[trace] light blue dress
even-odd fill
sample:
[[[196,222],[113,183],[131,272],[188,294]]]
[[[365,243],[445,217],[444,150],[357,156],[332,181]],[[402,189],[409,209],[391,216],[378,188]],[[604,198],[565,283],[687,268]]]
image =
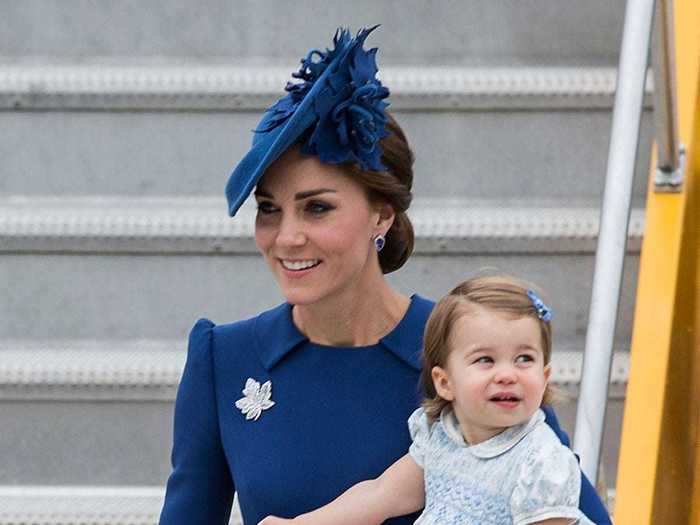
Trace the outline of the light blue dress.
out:
[[[444,410],[439,420],[429,424],[423,408],[419,408],[409,417],[409,428],[413,441],[409,451],[413,459],[424,469],[426,500],[426,507],[414,525],[525,525],[552,518],[571,518],[571,523],[592,524],[578,508],[581,479],[579,465],[572,451],[563,445],[545,422],[545,415],[540,409],[526,423],[512,427],[484,442],[471,446],[465,444],[455,414],[449,409]]]

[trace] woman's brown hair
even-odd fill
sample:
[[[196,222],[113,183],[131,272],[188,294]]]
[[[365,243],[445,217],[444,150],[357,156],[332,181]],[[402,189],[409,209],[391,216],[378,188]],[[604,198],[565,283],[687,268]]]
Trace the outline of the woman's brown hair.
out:
[[[550,322],[542,320],[527,292],[533,286],[506,275],[476,277],[462,282],[438,302],[431,314],[425,327],[423,361],[421,380],[426,396],[423,405],[430,422],[436,420],[449,402],[438,395],[433,383],[431,372],[434,366],[445,367],[451,348],[450,335],[457,320],[470,313],[470,306],[476,305],[517,318],[528,316],[537,320],[540,330],[545,365],[550,364],[552,345],[552,330]],[[548,384],[541,403],[546,404],[552,402],[552,391]]]
[[[386,126],[389,135],[379,141],[382,151],[382,162],[387,169],[386,171],[365,171],[356,164],[349,164],[345,166],[352,178],[364,187],[371,202],[375,204],[390,204],[395,214],[395,220],[386,235],[385,247],[379,253],[379,262],[383,273],[387,274],[401,268],[413,251],[414,243],[414,234],[413,227],[406,213],[412,199],[413,168],[414,156],[403,131],[395,119],[387,112],[388,120]]]

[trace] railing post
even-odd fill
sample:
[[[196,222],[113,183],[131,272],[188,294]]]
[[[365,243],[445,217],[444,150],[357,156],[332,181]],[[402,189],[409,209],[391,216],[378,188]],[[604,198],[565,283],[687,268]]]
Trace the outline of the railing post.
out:
[[[595,486],[597,478],[615,330],[627,236],[634,169],[639,140],[639,133],[648,61],[649,44],[654,10],[654,0],[628,0],[626,9],[608,159],[593,286],[585,348],[583,372],[577,412],[574,447],[581,459],[581,468]]]
[[[657,165],[655,175],[655,192],[679,192],[683,178],[684,152],[683,147],[679,144],[676,96],[675,47],[673,8],[673,0],[657,0],[655,12],[655,27],[653,39],[652,56],[654,79],[654,89],[653,93],[655,136],[657,147]]]

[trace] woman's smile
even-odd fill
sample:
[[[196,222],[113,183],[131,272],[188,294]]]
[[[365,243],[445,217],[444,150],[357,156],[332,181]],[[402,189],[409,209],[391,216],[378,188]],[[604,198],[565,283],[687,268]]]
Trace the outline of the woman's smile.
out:
[[[286,270],[290,271],[297,272],[309,269],[317,266],[322,262],[318,259],[298,260],[284,259],[280,259],[281,264]]]

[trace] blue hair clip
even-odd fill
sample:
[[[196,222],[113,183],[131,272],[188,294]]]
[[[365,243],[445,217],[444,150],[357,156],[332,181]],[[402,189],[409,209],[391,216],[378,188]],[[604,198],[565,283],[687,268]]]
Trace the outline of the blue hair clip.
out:
[[[544,303],[534,290],[528,288],[527,295],[532,302],[537,314],[538,318],[546,322],[550,322],[552,318],[552,312],[550,308]]]

